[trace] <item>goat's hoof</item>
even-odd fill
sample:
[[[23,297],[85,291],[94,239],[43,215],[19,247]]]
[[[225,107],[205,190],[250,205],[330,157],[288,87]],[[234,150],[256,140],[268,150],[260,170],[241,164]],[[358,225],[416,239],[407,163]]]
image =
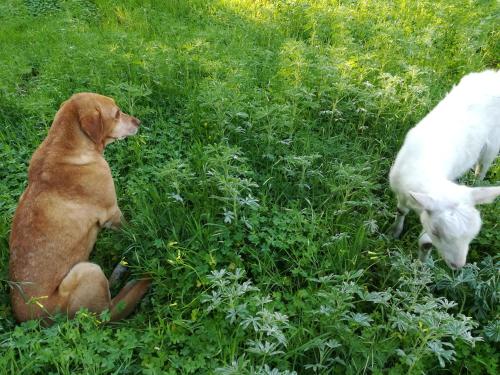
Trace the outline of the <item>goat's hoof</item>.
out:
[[[396,225],[393,224],[390,228],[389,233],[390,231],[391,236],[395,239],[399,239],[402,233],[403,229],[404,228],[400,228],[400,226]]]
[[[432,247],[432,243],[428,242],[429,243],[424,243],[420,245],[419,250],[419,260],[423,263],[425,263],[429,257]]]
[[[398,239],[402,233],[403,227],[400,223],[396,221],[397,222],[392,223],[390,227],[389,228],[389,233],[394,239]]]

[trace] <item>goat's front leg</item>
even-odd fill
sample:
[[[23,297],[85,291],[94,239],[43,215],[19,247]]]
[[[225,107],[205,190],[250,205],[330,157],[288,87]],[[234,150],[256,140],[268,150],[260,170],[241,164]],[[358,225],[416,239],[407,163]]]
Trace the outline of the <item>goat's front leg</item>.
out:
[[[409,211],[409,210],[410,209],[403,205],[398,201],[397,213],[396,218],[390,229],[392,234],[394,238],[399,238],[402,232],[403,231],[405,218]]]
[[[421,262],[426,262],[429,256],[430,252],[432,248],[432,241],[428,234],[423,230],[420,236],[418,241],[419,247],[419,251],[418,255]]]

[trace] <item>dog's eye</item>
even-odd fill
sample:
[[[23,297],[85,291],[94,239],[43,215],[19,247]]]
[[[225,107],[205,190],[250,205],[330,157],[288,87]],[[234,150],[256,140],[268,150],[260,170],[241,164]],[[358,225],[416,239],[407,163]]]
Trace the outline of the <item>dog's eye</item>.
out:
[[[119,109],[116,111],[115,118],[116,119],[118,119],[120,116],[121,111]]]

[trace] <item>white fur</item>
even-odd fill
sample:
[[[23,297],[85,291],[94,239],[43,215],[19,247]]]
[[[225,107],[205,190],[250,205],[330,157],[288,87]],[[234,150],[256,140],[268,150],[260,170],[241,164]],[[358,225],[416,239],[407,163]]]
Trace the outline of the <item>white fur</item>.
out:
[[[469,245],[479,232],[481,225],[481,218],[474,205],[492,202],[500,193],[500,187],[480,188],[472,188],[457,184],[454,181],[477,163],[480,171],[479,178],[483,178],[500,150],[500,71],[489,71],[467,74],[436,107],[409,132],[390,172],[390,185],[397,197],[399,213],[393,226],[394,235],[398,237],[403,229],[404,217],[411,209],[418,213],[424,229],[419,241],[421,260],[426,257],[431,242],[451,268],[460,268],[465,264]]]
[[[138,126],[135,124],[129,119],[125,119],[121,118],[120,120],[112,131],[111,136],[119,140],[121,140],[129,136],[135,135],[136,134],[138,130]]]

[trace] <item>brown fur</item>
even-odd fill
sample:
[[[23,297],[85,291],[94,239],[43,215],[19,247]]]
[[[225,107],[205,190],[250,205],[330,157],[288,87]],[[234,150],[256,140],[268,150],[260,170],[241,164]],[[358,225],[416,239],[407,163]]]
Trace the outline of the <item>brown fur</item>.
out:
[[[121,113],[112,99],[96,94],[83,93],[75,95],[63,104],[57,113],[46,138],[32,156],[28,172],[28,185],[21,197],[14,217],[10,239],[10,276],[13,286],[11,296],[14,315],[19,322],[41,317],[48,318],[56,312],[63,312],[72,317],[82,306],[96,313],[110,308],[112,320],[122,318],[131,312],[150,286],[150,279],[130,282],[115,298],[111,299],[107,279],[99,266],[88,261],[99,231],[104,227],[118,228],[122,215],[117,203],[115,189],[109,166],[103,156],[104,147],[119,137],[133,134],[141,122],[134,117]]]

